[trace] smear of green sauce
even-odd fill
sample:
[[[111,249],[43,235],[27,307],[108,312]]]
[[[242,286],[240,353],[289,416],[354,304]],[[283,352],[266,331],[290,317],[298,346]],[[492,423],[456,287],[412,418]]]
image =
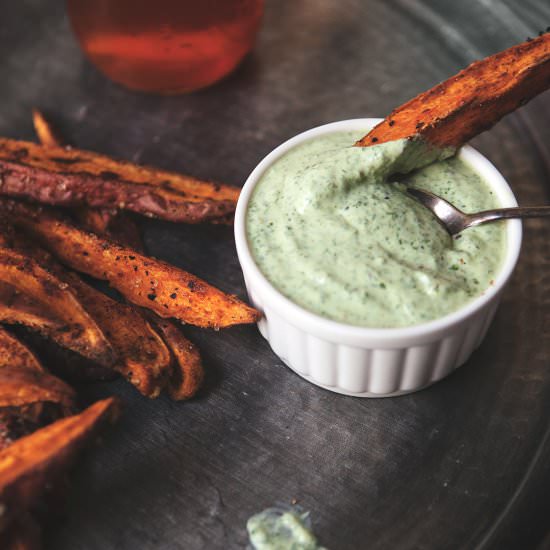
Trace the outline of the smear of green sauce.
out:
[[[282,510],[275,508],[270,508],[251,517],[247,523],[247,529],[253,550],[328,550],[318,545],[317,540],[310,528],[308,514],[296,509]]]
[[[252,252],[260,269],[275,287],[297,304],[324,317],[349,324],[372,327],[398,327],[414,325],[441,317],[459,308],[484,292],[492,283],[501,266],[505,248],[505,228],[500,222],[469,229],[453,240],[437,222],[429,211],[404,192],[405,185],[416,186],[436,193],[467,212],[499,207],[498,202],[492,191],[471,168],[457,158],[448,158],[453,152],[428,149],[419,142],[403,140],[362,148],[350,146],[362,135],[354,132],[338,132],[313,139],[298,146],[279,159],[264,173],[251,198],[247,214],[247,235]],[[391,174],[408,172],[418,166],[426,166],[395,182]]]

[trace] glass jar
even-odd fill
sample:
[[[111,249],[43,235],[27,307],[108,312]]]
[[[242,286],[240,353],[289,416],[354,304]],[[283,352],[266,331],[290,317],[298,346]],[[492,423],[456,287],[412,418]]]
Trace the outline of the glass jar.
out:
[[[212,84],[232,71],[253,46],[263,11],[263,0],[67,0],[68,13],[75,33],[85,53],[95,66],[111,79],[132,89],[170,94],[192,91]]]

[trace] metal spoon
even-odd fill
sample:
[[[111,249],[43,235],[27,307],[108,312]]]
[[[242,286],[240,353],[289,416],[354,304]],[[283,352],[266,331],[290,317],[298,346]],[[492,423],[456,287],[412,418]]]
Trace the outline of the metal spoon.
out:
[[[550,206],[532,207],[525,207],[503,208],[483,211],[471,214],[467,214],[463,212],[444,199],[428,191],[411,187],[407,187],[407,193],[416,199],[427,208],[430,209],[440,223],[447,231],[451,235],[457,234],[469,227],[479,225],[485,223],[502,219],[515,218],[540,217],[550,217]]]

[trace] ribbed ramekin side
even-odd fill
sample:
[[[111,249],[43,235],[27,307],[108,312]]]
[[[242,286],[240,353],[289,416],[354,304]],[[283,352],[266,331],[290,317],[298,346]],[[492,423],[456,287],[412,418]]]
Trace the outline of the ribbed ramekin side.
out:
[[[434,340],[413,346],[378,347],[371,342],[356,346],[333,342],[315,335],[294,325],[270,308],[263,308],[253,289],[248,287],[251,302],[263,311],[264,317],[258,326],[276,354],[297,373],[310,381],[337,392],[360,396],[383,396],[416,391],[443,378],[465,362],[479,345],[495,313],[499,301],[491,302],[473,316],[454,326]]]
[[[337,386],[340,390],[351,393],[361,394],[369,391],[371,376],[372,354],[372,349],[340,345],[337,352],[338,364],[338,381]]]

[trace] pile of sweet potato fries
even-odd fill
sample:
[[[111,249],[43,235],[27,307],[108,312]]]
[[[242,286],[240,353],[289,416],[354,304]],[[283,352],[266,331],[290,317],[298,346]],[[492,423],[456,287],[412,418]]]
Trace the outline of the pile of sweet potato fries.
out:
[[[49,500],[80,448],[92,437],[102,420],[113,417],[117,407],[114,399],[102,400],[77,415],[77,397],[72,387],[44,367],[43,363],[55,371],[81,380],[106,379],[122,374],[142,395],[155,399],[163,389],[174,400],[188,399],[196,393],[204,376],[199,352],[181,331],[184,322],[201,327],[220,328],[257,321],[259,313],[235,297],[228,295],[187,272],[144,254],[138,227],[131,215],[139,214],[177,222],[196,223],[200,222],[229,223],[240,191],[236,188],[121,162],[96,154],[65,147],[41,113],[35,110],[33,118],[40,144],[0,138],[0,548],[37,548],[40,542],[36,503]],[[112,298],[82,279],[81,273],[107,282],[119,293],[119,299]]]
[[[136,225],[126,211],[173,221],[192,223],[225,220],[234,210],[239,190],[226,185],[217,185],[192,178],[117,161],[92,153],[63,147],[40,112],[34,111],[35,127],[42,145],[0,138],[0,324],[25,326],[27,331],[37,333],[57,346],[71,351],[71,368],[90,374],[102,367],[124,375],[144,396],[155,398],[164,388],[173,399],[186,399],[195,393],[202,378],[202,368],[198,352],[182,333],[180,324],[170,319],[203,327],[217,328],[256,321],[259,313],[233,296],[228,295],[187,272],[144,254]],[[108,282],[122,297],[116,300],[99,291],[81,278],[80,272]],[[77,363],[75,353],[82,359]]]

